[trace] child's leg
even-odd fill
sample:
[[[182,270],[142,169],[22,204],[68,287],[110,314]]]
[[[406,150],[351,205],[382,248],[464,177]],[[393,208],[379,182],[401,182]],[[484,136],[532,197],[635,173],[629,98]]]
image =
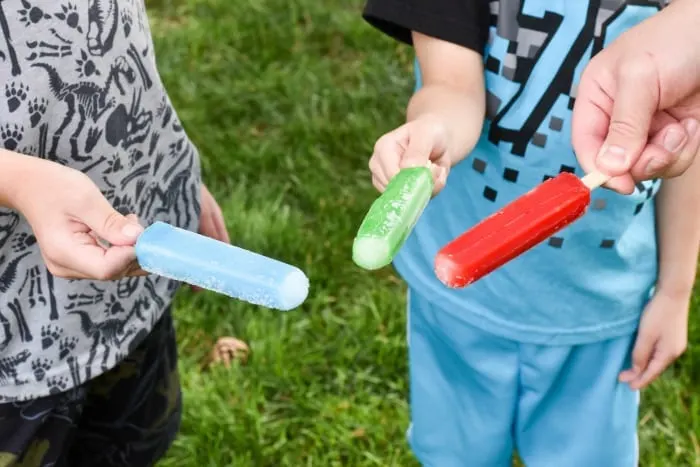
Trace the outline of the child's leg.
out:
[[[30,466],[34,467],[49,466],[61,467],[65,465],[62,461],[74,435],[85,397],[85,389],[75,388],[67,392],[24,402],[6,403],[0,404],[0,467]]]
[[[618,382],[618,374],[629,365],[634,335],[598,343],[571,347],[551,347],[523,345],[521,349],[522,360],[520,381],[521,389],[516,428],[516,442],[519,453],[528,467],[546,467],[562,465],[569,467],[633,467],[637,465],[638,451],[636,429],[638,410],[638,392],[630,390],[628,386]]]
[[[179,428],[181,411],[181,396],[177,365],[177,351],[174,328],[170,312],[166,311],[153,330],[120,365],[89,383],[86,403],[67,465],[74,467],[98,466],[103,467],[151,467],[167,450],[174,439]]]
[[[409,441],[414,452],[423,465],[431,467],[510,467],[513,447],[512,430],[516,406],[518,366],[518,344],[498,338],[467,325],[431,304],[414,292],[409,292],[408,316],[409,320],[410,395],[412,424],[409,430]]]

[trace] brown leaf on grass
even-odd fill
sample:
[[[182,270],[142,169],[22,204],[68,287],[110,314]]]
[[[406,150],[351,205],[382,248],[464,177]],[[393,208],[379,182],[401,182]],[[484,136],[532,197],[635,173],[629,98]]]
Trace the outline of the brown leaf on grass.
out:
[[[213,365],[219,365],[223,364],[225,368],[230,368],[232,361],[238,361],[242,364],[246,364],[250,353],[250,349],[246,343],[234,337],[220,337],[213,347],[204,366],[206,369]]]

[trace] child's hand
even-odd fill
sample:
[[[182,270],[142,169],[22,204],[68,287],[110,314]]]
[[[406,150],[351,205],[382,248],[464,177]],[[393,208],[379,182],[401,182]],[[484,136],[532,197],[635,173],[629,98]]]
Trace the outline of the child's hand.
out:
[[[688,334],[688,322],[690,299],[683,297],[674,297],[657,292],[646,308],[642,317],[632,357],[633,368],[622,372],[620,376],[620,381],[629,384],[632,389],[642,389],[653,381],[672,363],[683,354],[687,346]]]
[[[430,165],[433,174],[434,188],[433,194],[437,194],[444,186],[451,164],[447,153],[448,130],[442,121],[436,117],[425,115],[407,123],[396,129],[384,135],[376,142],[373,154],[369,162],[369,167],[372,173],[373,185],[382,193],[391,179],[403,168]]]
[[[226,227],[222,210],[205,185],[201,184],[200,216],[199,233],[206,236],[226,243],[230,243],[230,239]]]
[[[115,210],[88,176],[78,171],[47,160],[18,155],[12,163],[24,167],[22,183],[12,198],[12,207],[23,214],[32,228],[42,255],[49,271],[55,276],[73,279],[112,280],[126,276],[145,275],[138,265],[133,246],[143,229],[134,215],[124,216]],[[110,243],[106,247],[98,242],[98,238]]]
[[[226,243],[230,243],[229,235],[227,231],[223,214],[220,207],[205,185],[201,184],[200,214],[199,233],[206,236]],[[202,290],[198,287],[192,285],[191,289],[196,292]]]

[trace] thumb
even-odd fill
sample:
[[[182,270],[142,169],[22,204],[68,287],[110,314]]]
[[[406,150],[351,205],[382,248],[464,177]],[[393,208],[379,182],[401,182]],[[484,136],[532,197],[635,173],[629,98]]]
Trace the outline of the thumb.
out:
[[[93,207],[87,211],[82,221],[101,238],[115,246],[127,246],[134,245],[139,235],[143,232],[143,228],[138,222],[135,216],[131,215],[128,217],[121,214],[112,207],[104,197],[95,202]]]
[[[596,164],[599,169],[613,176],[624,175],[636,162],[647,143],[652,119],[659,106],[659,87],[657,74],[652,59],[645,55],[635,58],[634,62],[621,64],[617,74],[616,91],[607,136],[596,160]]]

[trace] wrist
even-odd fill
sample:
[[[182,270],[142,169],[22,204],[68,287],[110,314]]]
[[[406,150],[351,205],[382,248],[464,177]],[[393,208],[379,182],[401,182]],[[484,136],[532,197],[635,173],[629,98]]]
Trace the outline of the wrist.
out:
[[[30,165],[29,156],[24,156],[20,154],[6,150],[0,148],[0,206],[13,209],[17,209],[17,199],[21,190],[22,181],[27,182],[26,174],[28,174],[27,165]]]
[[[657,283],[654,294],[656,296],[662,296],[677,301],[690,301],[693,293],[694,283],[686,281],[676,280],[660,280]]]

